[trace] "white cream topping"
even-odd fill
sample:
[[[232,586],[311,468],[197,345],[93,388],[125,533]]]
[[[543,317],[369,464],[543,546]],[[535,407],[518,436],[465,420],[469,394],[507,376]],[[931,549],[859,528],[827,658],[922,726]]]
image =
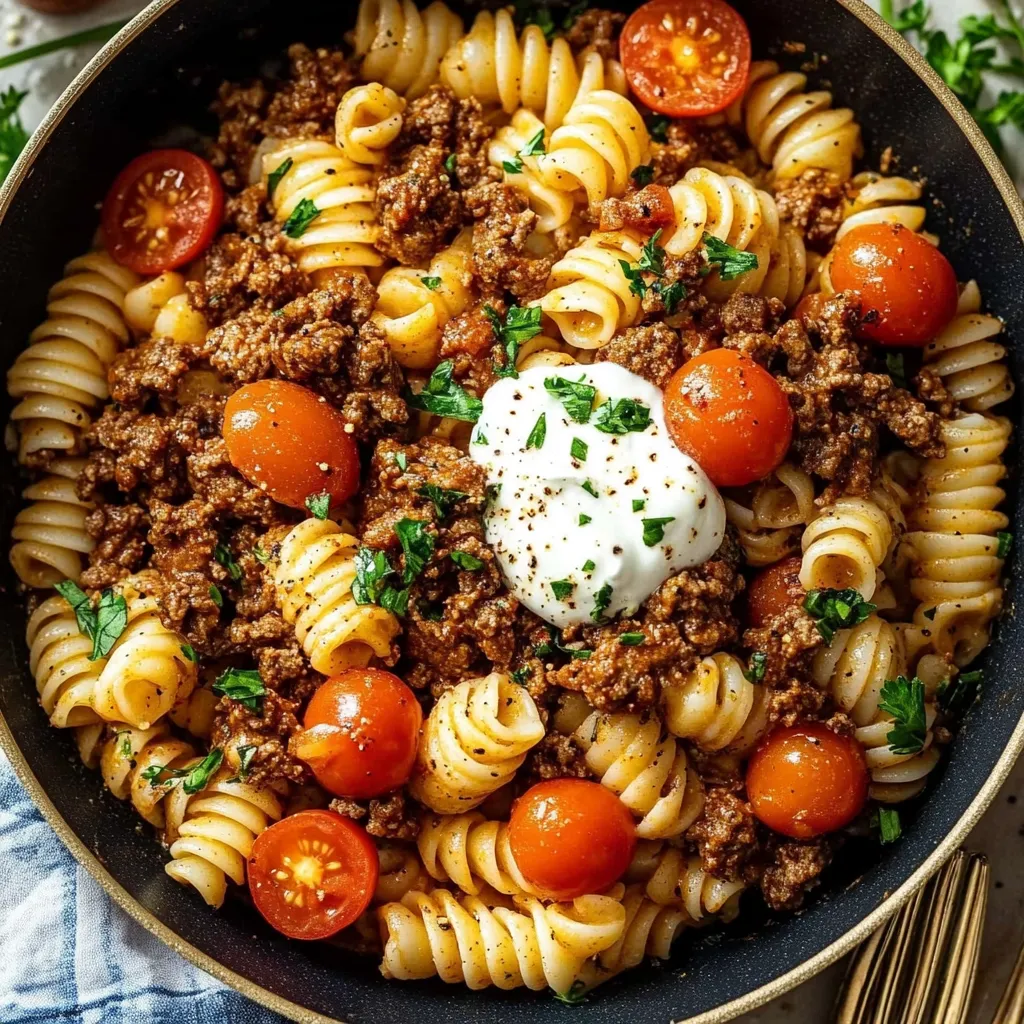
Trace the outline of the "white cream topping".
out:
[[[723,500],[699,466],[672,443],[666,430],[660,389],[611,361],[585,366],[536,367],[497,382],[483,395],[483,410],[469,445],[472,458],[486,469],[491,496],[484,517],[487,541],[496,553],[511,591],[528,609],[559,628],[633,612],[669,576],[710,559],[722,542],[726,520]],[[577,422],[544,383],[558,378],[590,385],[597,391],[587,422]],[[650,423],[643,429],[611,434],[598,428],[609,410],[603,404],[630,399],[649,410]]]

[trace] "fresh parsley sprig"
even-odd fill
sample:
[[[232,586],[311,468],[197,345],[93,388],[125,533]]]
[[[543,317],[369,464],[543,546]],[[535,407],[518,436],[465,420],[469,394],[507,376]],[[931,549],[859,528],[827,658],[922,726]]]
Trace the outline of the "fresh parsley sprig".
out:
[[[904,675],[885,681],[880,692],[879,709],[893,716],[893,727],[888,733],[886,738],[893,753],[900,755],[914,755],[923,749],[927,733],[924,685],[919,678],[908,679]]]
[[[703,244],[709,267],[717,268],[721,281],[729,281],[757,268],[759,264],[757,254],[742,251],[705,232],[703,239]]]
[[[199,792],[206,787],[220,766],[223,760],[223,749],[215,747],[198,763],[188,768],[176,768],[169,765],[151,765],[142,771],[141,778],[149,783],[151,787],[174,786],[180,782],[185,793],[191,795]]]
[[[544,380],[545,391],[559,400],[572,420],[578,423],[587,423],[590,418],[596,394],[596,388],[584,382],[585,374],[576,381],[571,381],[561,377],[551,377]]]
[[[87,660],[94,661],[107,656],[127,625],[127,604],[125,598],[109,589],[103,591],[95,607],[84,592],[72,580],[65,580],[54,585],[57,592],[68,601],[74,613],[79,631],[94,643]]]
[[[516,363],[520,346],[540,333],[542,312],[539,306],[522,308],[517,306],[510,307],[503,318],[494,308],[487,304],[482,310],[491,322],[496,337],[503,347],[505,359],[504,365],[494,367],[496,376],[518,378]]]
[[[811,590],[805,599],[803,607],[815,621],[818,631],[828,645],[832,643],[836,630],[850,628],[862,622],[877,609],[875,604],[864,600],[857,590],[850,588],[840,590],[830,589]]]
[[[220,675],[212,687],[214,693],[236,701],[255,713],[261,713],[263,699],[267,692],[266,687],[258,671],[250,669],[229,668]]]
[[[439,416],[472,422],[476,422],[482,412],[483,404],[481,400],[467,392],[452,379],[454,366],[452,360],[443,360],[433,371],[423,390],[418,394],[409,393],[406,398],[407,404],[413,408],[431,413]]]

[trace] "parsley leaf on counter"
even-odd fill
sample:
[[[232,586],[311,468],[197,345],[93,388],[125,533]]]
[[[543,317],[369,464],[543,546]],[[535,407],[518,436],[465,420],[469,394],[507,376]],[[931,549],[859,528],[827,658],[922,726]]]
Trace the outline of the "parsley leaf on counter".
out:
[[[472,422],[476,422],[482,411],[482,400],[468,393],[452,379],[453,365],[452,360],[444,360],[435,368],[421,393],[407,395],[407,403],[413,408],[440,416]]]
[[[893,727],[886,736],[892,751],[899,755],[911,755],[920,752],[923,748],[927,732],[924,684],[916,677],[908,680],[904,675],[885,681],[880,692],[879,709],[894,716]]]

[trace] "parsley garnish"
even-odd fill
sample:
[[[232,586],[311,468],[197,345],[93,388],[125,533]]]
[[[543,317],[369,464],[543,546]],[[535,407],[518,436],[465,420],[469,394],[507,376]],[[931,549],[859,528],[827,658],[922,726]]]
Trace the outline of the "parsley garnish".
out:
[[[627,261],[620,259],[618,261],[624,275],[630,283],[630,292],[641,298],[645,296],[648,286],[642,275],[648,273],[659,277],[664,275],[664,266],[665,250],[657,244],[663,230],[659,228],[643,246],[639,260],[635,266],[631,266]]]
[[[245,780],[248,776],[253,758],[258,748],[256,745],[242,745],[237,748],[239,763],[238,774],[234,779],[228,780],[233,782]]]
[[[305,506],[315,518],[322,520],[326,520],[330,510],[330,494],[326,491],[308,496],[305,501]]]
[[[489,443],[487,438],[482,430],[478,430],[474,439],[473,440],[473,444],[485,445]]]
[[[455,175],[456,171],[456,153],[451,153],[445,160],[443,165],[448,174]]]
[[[749,668],[743,671],[746,679],[751,682],[760,682],[764,679],[767,663],[767,655],[763,652],[754,652],[750,658]]]
[[[675,517],[663,517],[659,518],[644,518],[641,520],[643,528],[643,541],[646,546],[651,547],[660,542],[664,536],[664,526],[674,521]]]
[[[385,579],[395,572],[384,553],[362,545],[356,552],[355,561],[356,576],[351,589],[352,595],[357,604],[377,604],[383,589]]]
[[[394,462],[403,473],[407,471],[408,465],[407,455],[403,452],[399,452],[394,455]]]
[[[571,458],[581,462],[586,461],[588,453],[588,447],[587,443],[578,438],[574,437],[571,442],[570,449]]]
[[[886,736],[891,750],[898,755],[911,755],[920,752],[925,742],[927,729],[924,684],[916,677],[910,680],[903,676],[885,681],[880,692],[879,709],[893,715],[893,727]]]
[[[621,435],[631,432],[643,432],[651,425],[650,409],[641,402],[627,398],[616,400],[608,400],[598,408],[595,425],[598,430],[608,434]]]
[[[670,119],[663,115],[655,115],[649,121],[647,126],[651,138],[656,141],[665,142],[667,139],[667,130],[670,123]]]
[[[268,175],[267,188],[267,198],[272,199],[278,185],[283,177],[292,167],[294,162],[292,158],[288,157],[280,164]]]
[[[596,566],[594,561],[589,559],[582,565],[582,571],[589,574],[594,570]]]
[[[586,648],[568,647],[563,644],[559,631],[555,627],[548,625],[547,629],[549,636],[549,640],[535,646],[534,652],[539,658],[557,651],[578,660],[588,660],[594,652]]]
[[[511,672],[510,677],[512,681],[519,685],[523,685],[527,679],[531,677],[532,673],[532,669],[528,666],[524,666]]]
[[[944,682],[937,690],[936,701],[939,708],[946,715],[956,718],[961,717],[980,695],[981,688],[982,674],[980,670],[959,674],[955,679]]]
[[[219,588],[215,584],[211,584],[208,590],[209,595],[214,604],[220,609],[222,609],[224,605],[224,601],[223,596]]]
[[[432,501],[439,518],[444,518],[458,502],[467,497],[468,493],[455,490],[442,488],[436,485],[427,483],[420,487],[416,493]]]
[[[125,730],[115,733],[115,738],[119,736],[123,737],[119,745],[119,752],[123,758],[130,758],[132,753],[131,730]]]
[[[581,979],[576,979],[565,993],[554,993],[554,998],[569,1005],[578,1005],[584,1002],[587,994],[585,984]]]
[[[1010,552],[1013,540],[1013,534],[1005,531],[999,531],[996,535],[998,543],[997,550],[997,557],[1001,559],[1006,559]]]
[[[180,648],[185,657],[190,661],[197,664],[199,662],[199,658],[193,646],[189,644],[181,644]]]
[[[905,369],[904,354],[900,353],[888,352],[885,359],[887,371],[895,386],[905,388],[907,383]]]
[[[551,43],[556,31],[556,27],[552,13],[548,7],[542,4],[536,4],[529,0],[516,0],[515,6],[516,10],[516,17],[522,27],[532,24],[537,25],[542,31],[547,42]]]
[[[512,160],[502,160],[502,166],[505,171],[510,174],[517,174],[522,172],[523,166],[520,158],[517,154]]]
[[[876,610],[876,605],[864,600],[858,591],[851,588],[840,590],[830,588],[810,591],[805,599],[803,607],[815,621],[819,632],[827,644],[831,643],[837,629],[850,628],[866,620],[868,616]]]
[[[575,588],[575,584],[567,579],[551,581],[550,586],[557,600],[563,601],[571,595]]]
[[[599,498],[599,493],[590,480],[587,480],[580,486],[589,494],[595,498]]]
[[[478,419],[482,410],[482,403],[480,399],[468,393],[452,379],[453,365],[452,360],[443,360],[434,370],[423,391],[418,394],[407,395],[407,403],[413,408],[428,412],[439,416],[474,422]]]
[[[718,268],[721,281],[728,281],[757,268],[759,264],[756,254],[739,250],[712,235],[705,233],[703,239],[708,265]]]
[[[688,293],[684,284],[680,281],[675,281],[666,286],[660,281],[654,284],[653,289],[662,299],[666,314],[671,315],[675,312],[679,302],[686,298]]]
[[[642,188],[651,183],[654,178],[654,169],[652,164],[644,164],[636,167],[630,173],[630,177],[634,184],[638,188]]]
[[[307,198],[302,198],[284,224],[282,229],[285,235],[293,239],[300,238],[306,231],[312,223],[321,213],[313,201]]]
[[[544,140],[545,130],[543,126],[536,131],[536,132],[519,151],[520,156],[526,157],[544,154],[545,150]]]
[[[503,318],[491,306],[486,305],[483,310],[492,325],[495,335],[504,348],[505,362],[503,366],[495,366],[495,372],[500,377],[518,377],[516,363],[520,346],[540,333],[541,329],[541,307],[510,307]]]
[[[226,568],[231,579],[236,581],[241,579],[242,573],[240,568],[234,559],[230,550],[226,545],[218,543],[215,547],[214,552],[215,560],[221,565]]]
[[[635,512],[642,511],[645,507],[646,503],[646,499],[632,499],[632,511]]]
[[[215,682],[212,689],[215,694],[226,696],[256,713],[261,712],[263,698],[267,691],[264,683],[258,671],[249,669],[228,668]]]
[[[407,613],[409,594],[409,588],[397,589],[388,585],[380,596],[380,607],[397,616],[404,617]]]
[[[87,659],[93,661],[107,656],[127,625],[127,605],[123,596],[116,594],[110,589],[103,591],[95,609],[85,593],[70,579],[55,584],[55,589],[70,605],[74,613],[79,632],[92,641],[93,647]]]
[[[484,561],[469,553],[457,550],[453,550],[449,554],[450,559],[458,566],[462,569],[468,571],[477,571],[484,567]]]
[[[879,807],[878,813],[879,836],[881,844],[888,844],[896,841],[901,835],[901,824],[898,811],[888,807]]]
[[[258,542],[253,549],[253,555],[260,563],[265,565],[269,563],[270,559],[270,555],[265,551]]]
[[[590,615],[591,619],[596,622],[600,622],[603,617],[603,614],[610,604],[612,598],[613,590],[612,586],[607,582],[595,593],[595,603]]]
[[[592,517],[588,515],[582,513],[579,515],[578,524],[579,526],[583,526],[588,524],[592,521]]]
[[[405,585],[409,584],[421,574],[429,561],[434,549],[435,539],[426,529],[427,523],[421,520],[403,518],[393,527],[400,542],[405,558],[402,580]]]
[[[175,768],[168,765],[151,765],[142,771],[141,777],[153,787],[173,785],[180,781],[184,792],[191,795],[201,791],[209,782],[223,760],[223,751],[219,748],[213,748],[200,762],[190,768]]]
[[[425,276],[420,279],[422,284],[429,290],[435,291],[440,287],[442,279],[438,276]]]
[[[542,448],[546,437],[546,413],[541,413],[530,433],[526,441],[526,449],[538,449]]]
[[[638,646],[642,644],[646,638],[644,632],[626,632],[619,635],[619,644],[625,646]]]
[[[587,423],[590,418],[596,393],[596,388],[589,384],[583,383],[585,374],[577,381],[572,381],[559,377],[545,378],[544,383],[545,390],[551,395],[559,400],[572,420],[578,423]]]

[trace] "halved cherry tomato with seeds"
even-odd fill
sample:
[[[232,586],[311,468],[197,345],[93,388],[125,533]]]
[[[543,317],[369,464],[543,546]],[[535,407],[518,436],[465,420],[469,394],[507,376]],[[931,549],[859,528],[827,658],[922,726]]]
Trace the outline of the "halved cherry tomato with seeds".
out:
[[[747,590],[748,620],[751,627],[758,628],[762,627],[786,610],[790,605],[798,603],[803,592],[799,580],[802,559],[797,555],[783,560],[759,572],[752,580]]]
[[[217,172],[207,161],[185,150],[160,148],[141,155],[130,162],[119,174],[105,199],[102,214],[102,226],[106,247],[116,261],[140,274],[157,274],[185,265],[205,250],[221,225],[224,205],[224,192]]]
[[[852,294],[860,300],[862,320],[858,332],[861,336],[885,346],[921,347],[931,341],[955,317],[958,298],[956,274],[946,257],[927,239],[903,226],[890,224],[870,224],[853,229],[836,244],[830,268],[831,281],[835,290]]]
[[[509,828],[509,840],[513,856],[523,876],[549,899],[567,900],[589,893],[598,893],[618,880],[629,866],[635,847],[635,825],[629,810],[613,792],[600,784],[576,778],[562,778],[535,784],[513,806]]]
[[[699,117],[721,111],[742,94],[748,78],[751,59],[751,43],[748,28],[739,13],[723,0],[651,0],[636,9],[626,22],[620,37],[620,56],[628,81],[641,100],[651,109],[673,117]]]
[[[309,765],[320,784],[336,796],[364,799],[378,796],[402,785],[409,779],[415,759],[422,720],[422,710],[412,691],[401,679],[388,671],[367,668],[351,669],[331,677],[316,690],[307,707],[304,719],[305,729],[294,736],[290,743],[290,751]]]
[[[794,417],[786,396],[773,376],[749,357],[730,349],[715,349],[691,359],[672,376],[665,390],[664,401],[666,423],[670,437],[681,450],[694,458],[716,486],[743,486],[762,478],[781,464],[790,446]]]
[[[308,498],[327,492],[331,507],[337,507],[358,491],[360,470],[358,450],[350,426],[340,412],[315,392],[295,383],[270,379],[245,385],[233,393],[225,405],[223,434],[231,464],[254,485],[267,492],[276,502],[302,509]]]
[[[289,816],[270,826],[255,839],[248,865],[249,888],[256,908],[275,929],[293,939],[314,940],[328,938],[356,920],[369,905],[377,884],[379,865],[376,847],[364,829],[355,822],[331,811],[309,810]]]
[[[763,740],[748,763],[746,782],[747,793],[754,815],[769,828],[795,838],[809,838],[844,827],[861,811],[868,796],[868,774],[862,746],[852,737],[839,735],[818,722],[803,722],[788,728],[777,729]]]

